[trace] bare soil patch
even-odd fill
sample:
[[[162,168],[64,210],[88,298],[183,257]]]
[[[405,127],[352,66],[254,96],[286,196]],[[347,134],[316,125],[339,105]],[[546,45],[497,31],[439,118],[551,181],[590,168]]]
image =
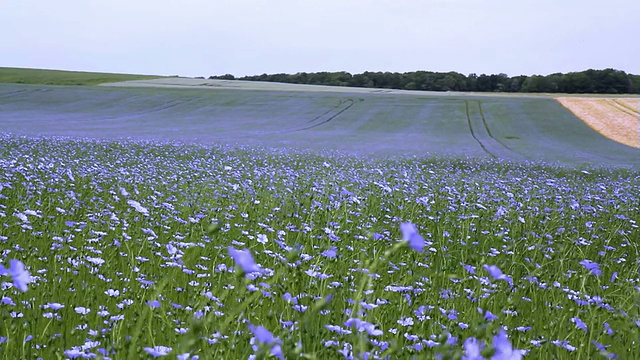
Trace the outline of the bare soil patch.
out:
[[[636,98],[589,98],[567,97],[558,97],[557,100],[566,108],[592,128],[601,134],[613,140],[632,147],[640,148],[640,129],[639,100]]]

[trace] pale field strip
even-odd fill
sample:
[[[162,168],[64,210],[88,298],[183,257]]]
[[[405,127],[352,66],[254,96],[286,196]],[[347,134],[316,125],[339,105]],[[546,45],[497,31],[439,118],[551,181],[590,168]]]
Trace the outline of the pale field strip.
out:
[[[429,97],[439,97],[462,96],[485,97],[507,96],[528,98],[537,97],[548,97],[548,94],[496,93],[462,92],[424,91],[418,90],[406,90],[379,88],[369,88],[334,86],[299,84],[237,80],[204,79],[175,77],[173,78],[164,78],[144,80],[135,80],[111,83],[105,83],[97,86],[120,87],[141,87],[164,88],[205,89],[258,91],[314,92],[333,93],[372,94],[397,95],[405,95]]]
[[[607,98],[560,97],[557,100],[566,108],[592,128],[604,136],[620,143],[640,149],[640,115],[638,115],[638,98],[619,98],[615,99]]]
[[[407,95],[429,97],[449,97],[453,96],[494,97],[537,98],[555,98],[560,95],[556,93],[517,93],[495,92],[472,92],[407,90],[380,88],[369,88],[334,86],[284,83],[257,81],[210,79],[204,79],[185,77],[168,77],[145,80],[132,80],[119,82],[98,84],[98,86],[117,87],[169,88],[237,90],[260,91],[315,92],[376,94],[397,95]],[[638,109],[637,99],[626,98],[620,95],[572,94],[559,94],[564,97],[613,98],[617,100],[624,99],[630,100],[627,104]]]

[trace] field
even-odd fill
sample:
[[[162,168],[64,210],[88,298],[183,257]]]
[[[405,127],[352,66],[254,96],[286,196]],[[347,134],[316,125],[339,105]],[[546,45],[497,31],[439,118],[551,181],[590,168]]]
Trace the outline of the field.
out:
[[[71,71],[50,70],[15,68],[0,67],[0,83],[40,84],[61,85],[93,85],[123,81],[134,80],[151,79],[158,78],[158,76],[104,73]]]
[[[639,101],[637,98],[577,98],[559,97],[558,101],[596,131],[611,139],[636,148],[640,147],[640,114],[638,109]]]
[[[232,89],[228,88],[82,87],[0,84],[0,126],[6,131],[26,135],[50,135],[110,138],[134,138],[203,143],[217,143],[315,150],[329,148],[352,154],[387,156],[451,156],[459,158],[499,158],[511,161],[529,161],[571,165],[640,166],[640,152],[636,149],[619,144],[600,135],[550,97],[481,96],[470,94],[405,94],[293,91],[285,85],[277,85],[277,90]]]
[[[640,358],[640,254],[637,241],[640,237],[640,150],[603,138],[553,99],[542,96],[491,96],[472,94],[428,94],[298,90],[282,85],[265,89],[187,86],[176,88],[169,86],[63,86],[0,84],[0,265],[0,359],[132,359],[161,357],[183,359],[301,358],[310,359],[410,359],[414,358],[471,359],[530,359]]]
[[[263,351],[319,359],[358,356],[404,358],[442,356],[458,359],[474,339],[486,344],[484,355],[507,345],[491,338],[502,328],[509,334],[508,342],[531,358],[589,358],[616,355],[625,359],[639,357],[638,236],[639,173],[627,170],[583,170],[510,164],[493,160],[409,159],[381,160],[327,153],[154,143],[139,141],[101,141],[45,137],[33,138],[2,136],[0,181],[3,257],[23,261],[33,279],[24,293],[8,283],[3,284],[0,359],[84,357],[139,358],[167,352],[180,358],[243,358]],[[413,222],[425,242],[421,253],[402,240],[401,222]],[[248,249],[259,268],[243,257],[235,260],[251,272],[244,274],[229,256],[231,249]],[[420,250],[420,238],[406,233],[413,246]],[[251,327],[262,326],[278,339],[271,339],[265,332]],[[261,348],[254,338],[267,339]],[[505,274],[496,274],[493,264]]]

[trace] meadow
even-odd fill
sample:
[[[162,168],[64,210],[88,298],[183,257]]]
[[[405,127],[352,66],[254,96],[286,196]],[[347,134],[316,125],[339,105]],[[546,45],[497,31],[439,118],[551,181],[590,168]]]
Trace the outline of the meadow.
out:
[[[0,67],[0,83],[38,84],[61,85],[95,85],[105,83],[109,83],[134,80],[151,79],[159,78],[160,76],[141,75],[129,74],[104,73],[94,72],[74,71],[52,70]]]
[[[640,230],[640,150],[603,138],[551,98],[449,94],[382,93],[248,89],[67,86],[0,84],[0,359],[140,359],[161,357],[183,359],[424,359],[530,359],[640,358]]]
[[[121,141],[52,137],[27,137],[4,134],[0,148],[0,210],[3,265],[14,262],[4,278],[0,311],[0,358],[140,358],[162,356],[181,359],[258,358],[268,355],[281,358],[430,358],[438,355],[445,359],[514,358],[638,358],[639,348],[638,236],[640,175],[637,170],[594,168],[580,170],[541,164],[443,158],[402,157],[381,159],[337,153],[142,141]],[[29,284],[15,260],[23,263],[30,275]]]

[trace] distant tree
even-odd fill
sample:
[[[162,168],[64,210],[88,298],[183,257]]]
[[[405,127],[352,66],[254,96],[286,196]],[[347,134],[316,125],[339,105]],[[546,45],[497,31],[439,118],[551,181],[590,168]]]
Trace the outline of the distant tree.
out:
[[[557,85],[553,83],[553,79],[538,75],[533,75],[535,76],[528,77],[523,83],[521,87],[521,92],[543,93],[556,91]]]
[[[521,75],[522,76],[517,76],[511,77],[506,85],[505,91],[510,92],[520,92],[521,90],[522,85],[527,78],[527,76]]]
[[[589,78],[584,72],[571,72],[573,73],[564,74],[561,79],[560,86],[560,91],[564,93],[590,93],[595,91],[594,85]]]
[[[224,74],[226,75],[218,76],[210,76],[209,79],[216,79],[229,80],[233,80],[235,79],[234,75],[230,74]]]
[[[630,78],[631,88],[630,93],[633,94],[640,94],[640,75],[630,75],[629,78]]]
[[[478,91],[477,88],[477,80],[478,76],[474,73],[470,73],[467,77],[467,91]]]
[[[619,70],[612,69],[596,70],[590,69],[585,71],[564,74],[556,73],[545,76],[538,75],[530,76],[523,75],[511,77],[504,73],[488,75],[484,74],[479,76],[472,72],[468,76],[455,72],[442,73],[423,71],[401,73],[393,72],[367,72],[353,75],[345,71],[335,72],[297,73],[292,75],[283,73],[267,75],[245,76],[242,80],[324,85],[364,87],[434,91],[465,91],[498,92],[599,93],[621,94],[626,93],[640,93],[640,75],[631,75]],[[221,79],[234,80],[234,76],[230,74],[219,76],[211,76],[210,79]]]
[[[366,73],[362,74],[359,74],[353,75],[351,81],[350,86],[361,87],[373,87],[373,82]]]
[[[483,92],[491,92],[495,91],[495,88],[496,84],[494,83],[495,77],[493,80],[492,77],[485,74],[481,74],[476,80],[476,91]]]

